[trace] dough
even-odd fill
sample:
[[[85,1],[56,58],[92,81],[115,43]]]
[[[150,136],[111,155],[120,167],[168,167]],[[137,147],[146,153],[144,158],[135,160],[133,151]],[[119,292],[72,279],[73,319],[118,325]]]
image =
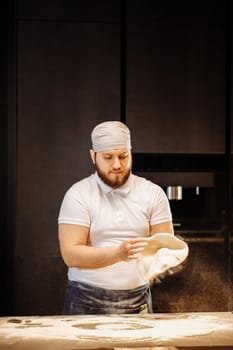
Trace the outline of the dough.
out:
[[[152,236],[148,239],[148,245],[140,255],[138,258],[138,266],[139,270],[143,277],[145,281],[151,282],[166,272],[170,271],[180,265],[187,258],[189,250],[188,246],[185,242],[174,235],[169,233],[159,233]]]

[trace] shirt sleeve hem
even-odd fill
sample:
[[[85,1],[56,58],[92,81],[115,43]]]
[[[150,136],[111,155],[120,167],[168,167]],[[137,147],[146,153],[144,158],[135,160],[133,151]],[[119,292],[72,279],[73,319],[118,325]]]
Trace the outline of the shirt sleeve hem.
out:
[[[166,217],[168,218],[165,218],[158,220],[151,221],[151,225],[154,225],[163,223],[168,222],[172,222],[172,218],[170,217]]]
[[[60,218],[62,219],[58,219],[58,224],[70,224],[82,226],[88,227],[90,226],[89,223],[86,223],[82,222],[69,219],[68,219]]]

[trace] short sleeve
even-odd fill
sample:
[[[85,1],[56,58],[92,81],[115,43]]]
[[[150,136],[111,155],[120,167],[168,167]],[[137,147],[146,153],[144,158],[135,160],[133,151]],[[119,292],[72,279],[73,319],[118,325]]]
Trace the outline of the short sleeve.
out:
[[[164,191],[161,187],[156,185],[156,189],[153,202],[151,214],[151,218],[150,222],[152,226],[153,225],[165,222],[171,222],[172,220],[172,215],[169,202],[167,197]]]
[[[74,224],[84,226],[90,226],[90,219],[86,203],[82,195],[75,186],[72,186],[66,193],[63,199],[60,209],[58,219],[58,223],[61,224],[61,223]]]

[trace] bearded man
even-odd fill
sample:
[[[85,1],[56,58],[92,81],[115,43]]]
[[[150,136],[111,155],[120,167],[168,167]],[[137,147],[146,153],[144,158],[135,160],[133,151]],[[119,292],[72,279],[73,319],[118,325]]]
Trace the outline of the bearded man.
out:
[[[67,191],[62,202],[58,219],[60,248],[62,256],[68,268],[68,279],[63,313],[67,315],[76,314],[119,314],[153,312],[150,285],[149,281],[145,279],[139,267],[138,260],[147,245],[150,236],[163,232],[174,235],[169,202],[163,189],[159,186],[144,178],[132,174],[132,157],[130,131],[124,123],[117,121],[107,121],[97,125],[91,133],[92,147],[90,155],[96,171],[88,177],[76,183]]]

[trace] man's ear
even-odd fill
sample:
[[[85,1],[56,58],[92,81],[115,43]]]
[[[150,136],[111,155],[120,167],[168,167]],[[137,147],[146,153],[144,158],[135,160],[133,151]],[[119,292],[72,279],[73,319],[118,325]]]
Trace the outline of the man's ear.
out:
[[[90,156],[92,160],[93,164],[95,164],[95,153],[93,149],[90,149],[89,154],[90,152]]]

